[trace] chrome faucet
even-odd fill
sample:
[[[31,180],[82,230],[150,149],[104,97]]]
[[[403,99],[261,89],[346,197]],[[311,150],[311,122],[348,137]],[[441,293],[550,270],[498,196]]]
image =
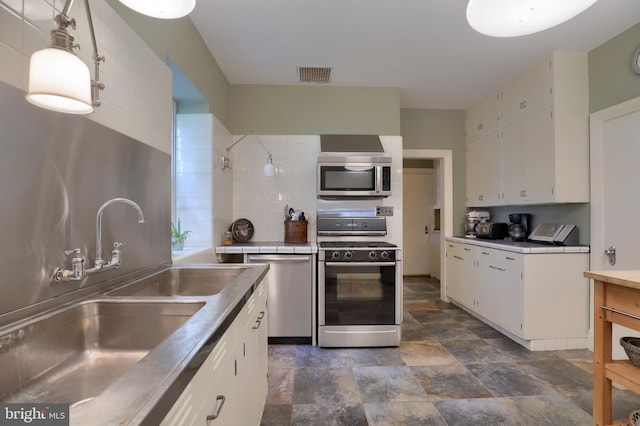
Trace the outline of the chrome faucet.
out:
[[[102,256],[102,217],[104,209],[110,205],[116,203],[122,203],[127,204],[135,208],[138,213],[138,223],[144,223],[144,214],[138,204],[126,198],[114,198],[104,203],[98,210],[96,220],[96,254],[94,267],[89,269],[85,269],[84,264],[84,258],[81,253],[79,248],[71,250],[65,251],[65,254],[69,255],[73,254],[72,265],[72,269],[68,270],[61,268],[57,268],[54,272],[54,277],[55,281],[79,280],[87,276],[104,270],[115,269],[119,268],[121,255],[120,247],[126,243],[122,242],[113,242],[112,257],[110,261],[105,261]]]

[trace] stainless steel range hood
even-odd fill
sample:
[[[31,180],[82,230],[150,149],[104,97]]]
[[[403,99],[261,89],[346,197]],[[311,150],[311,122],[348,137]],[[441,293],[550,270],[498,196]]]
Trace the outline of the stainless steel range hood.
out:
[[[379,135],[320,135],[321,153],[322,156],[331,155],[358,155],[377,156],[384,155],[384,151]]]

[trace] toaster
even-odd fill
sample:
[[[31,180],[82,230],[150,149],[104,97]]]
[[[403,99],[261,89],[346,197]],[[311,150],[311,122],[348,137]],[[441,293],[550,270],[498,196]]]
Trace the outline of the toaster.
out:
[[[488,222],[485,222],[476,224],[475,232],[477,238],[488,239],[502,239],[508,236],[508,224],[499,222],[492,223]]]

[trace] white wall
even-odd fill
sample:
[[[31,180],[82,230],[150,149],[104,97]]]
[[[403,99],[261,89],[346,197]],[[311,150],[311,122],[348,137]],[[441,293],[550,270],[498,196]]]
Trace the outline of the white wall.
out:
[[[170,154],[171,149],[171,75],[169,69],[105,1],[90,2],[99,53],[107,58],[100,68],[100,81],[107,86],[101,93],[102,105],[88,118]],[[54,19],[55,13],[50,1],[42,0],[0,0],[0,80],[27,91],[29,62],[32,52],[46,48],[50,43],[49,31],[55,27]],[[83,1],[75,1],[69,15],[77,21],[77,30],[68,29],[81,47],[79,56],[88,66],[93,77],[92,45]],[[61,8],[64,2],[56,1],[56,7]]]

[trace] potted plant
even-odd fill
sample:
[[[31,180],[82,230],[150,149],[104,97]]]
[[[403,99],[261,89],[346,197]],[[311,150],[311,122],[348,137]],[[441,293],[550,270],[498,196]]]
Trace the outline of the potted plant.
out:
[[[172,221],[171,226],[171,239],[172,251],[179,251],[183,250],[184,243],[191,231],[187,230],[183,231],[181,229],[181,223],[178,217],[177,227]]]

